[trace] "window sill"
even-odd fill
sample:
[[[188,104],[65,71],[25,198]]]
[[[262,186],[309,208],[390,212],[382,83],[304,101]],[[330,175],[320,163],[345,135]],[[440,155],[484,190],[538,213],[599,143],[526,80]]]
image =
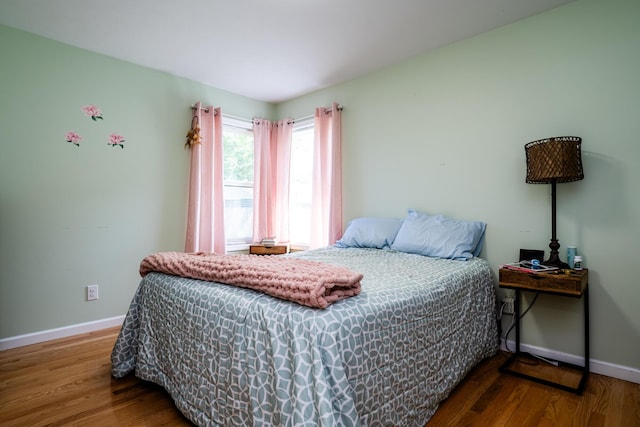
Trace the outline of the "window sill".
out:
[[[248,252],[250,244],[248,243],[244,243],[240,244],[232,244],[226,245],[226,252],[229,253]]]
[[[226,253],[236,253],[247,252],[247,254],[249,250],[249,246],[254,243],[239,243],[235,244],[230,244],[226,245]],[[309,245],[299,244],[291,244],[289,249],[293,252],[298,251],[305,251],[309,249]]]

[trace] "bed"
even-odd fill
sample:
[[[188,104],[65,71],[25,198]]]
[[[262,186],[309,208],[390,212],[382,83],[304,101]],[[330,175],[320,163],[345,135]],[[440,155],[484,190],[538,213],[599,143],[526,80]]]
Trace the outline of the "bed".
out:
[[[313,308],[240,287],[152,272],[146,275],[139,284],[112,352],[112,376],[120,378],[132,372],[141,379],[160,384],[172,396],[178,409],[196,425],[205,426],[424,426],[439,405],[477,362],[497,352],[498,342],[494,280],[487,261],[473,255],[463,260],[434,257],[392,249],[386,240],[381,248],[364,245],[340,245],[286,255],[291,257],[341,266],[363,274],[360,293],[332,304],[323,309]]]

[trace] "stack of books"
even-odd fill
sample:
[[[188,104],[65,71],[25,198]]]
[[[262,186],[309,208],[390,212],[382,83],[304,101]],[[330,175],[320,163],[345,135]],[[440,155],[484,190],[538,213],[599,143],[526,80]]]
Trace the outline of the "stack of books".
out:
[[[272,247],[276,245],[277,243],[277,238],[273,237],[267,237],[269,238],[264,238],[261,240],[261,244],[266,247]]]

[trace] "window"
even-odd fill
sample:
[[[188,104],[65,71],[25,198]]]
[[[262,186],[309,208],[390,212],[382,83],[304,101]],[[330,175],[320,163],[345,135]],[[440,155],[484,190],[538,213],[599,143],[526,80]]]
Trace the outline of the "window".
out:
[[[312,118],[295,124],[293,129],[292,138],[290,172],[290,196],[289,205],[290,239],[292,246],[303,248],[309,247],[310,240],[311,208],[314,132],[314,122]]]
[[[225,218],[225,231],[227,247],[249,244],[252,240],[253,228],[253,198],[254,176],[254,142],[251,122],[229,118],[223,116],[223,162]]]
[[[225,217],[225,229],[227,249],[232,251],[246,248],[252,242],[253,228],[254,164],[254,143],[252,122],[223,116],[223,162]],[[309,247],[310,237],[312,177],[313,159],[314,122],[312,118],[295,124],[292,135],[290,170],[290,187],[289,214],[290,242],[292,246],[302,249]]]

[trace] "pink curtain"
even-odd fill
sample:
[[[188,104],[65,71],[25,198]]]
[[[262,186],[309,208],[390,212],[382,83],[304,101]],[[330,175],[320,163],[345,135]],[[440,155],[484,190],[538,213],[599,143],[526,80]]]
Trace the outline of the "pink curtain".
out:
[[[293,124],[293,120],[285,119],[277,122],[273,130],[273,134],[275,138],[275,155],[271,156],[276,158],[274,164],[275,188],[275,235],[281,242],[288,242],[290,238],[289,225],[289,201],[290,179],[290,165]]]
[[[200,129],[201,142],[191,146],[191,155],[185,252],[214,252],[220,254],[226,253],[226,245],[224,229],[223,163],[222,117],[220,108],[214,108],[210,106],[202,108],[199,101],[195,106],[193,113],[197,117]]]
[[[291,140],[293,123],[289,120],[282,120],[275,123],[260,118],[253,121],[254,141],[254,213],[253,240],[258,242],[267,237],[276,237],[279,241],[284,242],[289,240],[289,220],[288,213]]]
[[[334,244],[342,235],[342,175],[341,152],[342,141],[341,132],[341,110],[335,102],[331,108],[317,108],[315,112],[315,121],[313,181],[311,212],[311,226],[310,249],[316,248]]]

